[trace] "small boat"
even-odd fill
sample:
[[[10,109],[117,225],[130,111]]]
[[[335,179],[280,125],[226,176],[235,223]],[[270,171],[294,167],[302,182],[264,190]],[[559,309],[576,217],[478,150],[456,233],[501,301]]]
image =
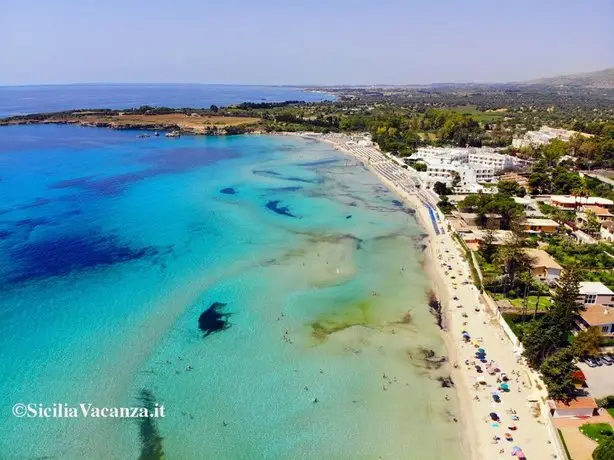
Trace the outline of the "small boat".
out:
[[[155,131],[157,132],[153,132],[155,133],[153,134],[155,137],[159,137],[159,132]]]
[[[165,134],[165,137],[170,138],[176,138],[180,137],[181,133],[177,131],[173,131]]]

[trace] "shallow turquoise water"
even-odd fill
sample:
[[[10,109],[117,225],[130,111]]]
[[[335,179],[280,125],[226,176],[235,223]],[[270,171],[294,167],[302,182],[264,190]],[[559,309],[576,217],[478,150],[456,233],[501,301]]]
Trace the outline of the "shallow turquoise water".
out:
[[[42,457],[63,458],[137,458],[157,432],[166,458],[265,459],[290,458],[460,458],[458,429],[449,416],[456,411],[453,400],[447,403],[435,378],[447,371],[426,369],[420,355],[421,346],[443,352],[441,340],[426,305],[427,280],[421,266],[420,231],[412,214],[366,170],[326,145],[294,138],[245,136],[212,138],[198,137],[135,139],[136,133],[65,126],[20,126],[0,129],[0,366],[3,370],[0,388],[4,409],[0,414],[0,458]],[[141,424],[133,420],[57,419],[14,418],[9,411],[14,403],[92,403],[98,406],[136,405],[144,389],[166,408],[166,418],[157,419],[144,440],[140,435]],[[225,302],[229,328],[205,337],[198,327],[198,316],[214,302]],[[408,311],[412,320],[400,322]]]

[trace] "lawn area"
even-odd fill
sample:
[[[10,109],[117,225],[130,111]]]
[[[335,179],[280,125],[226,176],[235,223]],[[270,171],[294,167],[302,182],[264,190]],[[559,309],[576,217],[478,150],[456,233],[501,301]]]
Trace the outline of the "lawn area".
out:
[[[614,437],[614,431],[611,425],[607,423],[602,423],[590,424],[591,423],[582,425],[579,429],[586,436],[595,441],[601,443],[605,441]]]
[[[614,417],[614,407],[610,407],[612,408],[607,408],[607,410],[612,417]]]
[[[469,115],[474,119],[479,122],[485,123],[495,121],[500,119],[505,116],[504,112],[487,111],[483,111],[477,110],[476,106],[472,105],[464,105],[450,108],[450,110],[463,114]]]
[[[476,252],[476,257],[480,266],[480,269],[485,279],[490,278],[495,278],[503,274],[502,273],[501,267],[497,266],[497,265],[486,262],[479,252]]]
[[[507,299],[513,306],[518,307],[519,310],[522,309],[523,303],[523,298],[506,298],[503,294],[491,293],[495,300],[500,300]],[[546,311],[551,304],[551,298],[547,296],[539,296],[538,311]],[[530,295],[526,297],[528,298],[527,307],[528,311],[534,311],[536,302],[537,302],[538,298],[537,296]]]

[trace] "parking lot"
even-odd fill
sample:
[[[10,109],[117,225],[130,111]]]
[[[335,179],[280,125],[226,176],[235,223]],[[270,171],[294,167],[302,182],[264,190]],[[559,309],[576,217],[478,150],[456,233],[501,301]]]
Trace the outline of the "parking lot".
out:
[[[597,367],[590,367],[584,363],[578,363],[578,366],[582,371],[586,377],[590,395],[596,398],[601,398],[610,395],[614,395],[614,365],[608,366],[604,365]]]

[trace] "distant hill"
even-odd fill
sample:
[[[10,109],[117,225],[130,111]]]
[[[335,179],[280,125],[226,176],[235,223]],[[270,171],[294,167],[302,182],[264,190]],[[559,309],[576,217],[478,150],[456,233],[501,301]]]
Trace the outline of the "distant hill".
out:
[[[559,76],[556,77],[544,78],[520,83],[526,85],[554,86],[562,86],[607,89],[614,89],[614,67],[598,71]]]

